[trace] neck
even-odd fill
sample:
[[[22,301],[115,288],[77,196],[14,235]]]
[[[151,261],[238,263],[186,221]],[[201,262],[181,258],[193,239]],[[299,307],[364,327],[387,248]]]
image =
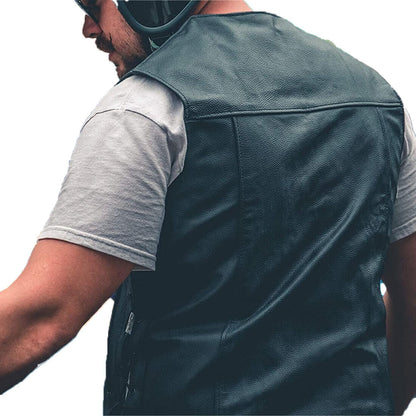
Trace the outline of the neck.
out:
[[[252,10],[243,0],[205,0],[199,3],[195,10],[194,14],[224,14],[240,12],[247,12]]]

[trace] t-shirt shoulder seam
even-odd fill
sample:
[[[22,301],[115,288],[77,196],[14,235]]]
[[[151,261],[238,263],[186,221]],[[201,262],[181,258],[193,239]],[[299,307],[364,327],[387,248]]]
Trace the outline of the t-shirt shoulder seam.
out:
[[[81,130],[85,128],[85,127],[92,119],[98,115],[99,115],[111,112],[128,112],[136,114],[141,116],[145,118],[151,122],[162,130],[164,134],[168,136],[168,132],[166,128],[162,126],[156,121],[149,116],[139,111],[123,107],[119,107],[117,108],[113,108],[107,109],[100,111],[94,112],[85,122]]]

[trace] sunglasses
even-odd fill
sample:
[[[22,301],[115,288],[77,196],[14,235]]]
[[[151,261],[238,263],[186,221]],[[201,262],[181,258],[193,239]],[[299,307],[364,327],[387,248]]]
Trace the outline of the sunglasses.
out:
[[[97,24],[99,23],[98,20],[98,19],[94,14],[93,12],[94,6],[84,4],[82,1],[83,0],[75,0],[75,1],[84,12]]]

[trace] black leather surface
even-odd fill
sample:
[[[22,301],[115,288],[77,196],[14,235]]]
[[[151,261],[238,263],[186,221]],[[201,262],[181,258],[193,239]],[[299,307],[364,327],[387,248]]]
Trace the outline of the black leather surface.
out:
[[[132,308],[145,330],[130,341],[128,357],[117,357],[115,345],[125,341],[118,328],[129,314],[126,292],[123,288],[115,309],[112,328],[110,332],[107,387],[111,390],[105,403],[106,412],[119,411],[134,414],[393,414],[386,350],[384,307],[378,286],[387,247],[403,137],[403,108],[394,91],[377,73],[326,42],[302,32],[283,19],[263,12],[231,15],[193,17],[172,39],[131,73],[145,74],[161,81],[179,94],[185,106],[188,147],[184,171],[169,189],[156,272],[131,275],[134,300]],[[128,361],[133,381],[127,395],[115,392],[126,379],[113,370]]]

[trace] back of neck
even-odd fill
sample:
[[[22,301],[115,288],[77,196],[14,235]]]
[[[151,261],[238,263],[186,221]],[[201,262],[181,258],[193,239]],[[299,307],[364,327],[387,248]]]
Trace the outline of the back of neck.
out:
[[[242,0],[212,0],[210,1],[201,1],[195,10],[194,14],[224,14],[242,12],[248,12],[252,9]]]

